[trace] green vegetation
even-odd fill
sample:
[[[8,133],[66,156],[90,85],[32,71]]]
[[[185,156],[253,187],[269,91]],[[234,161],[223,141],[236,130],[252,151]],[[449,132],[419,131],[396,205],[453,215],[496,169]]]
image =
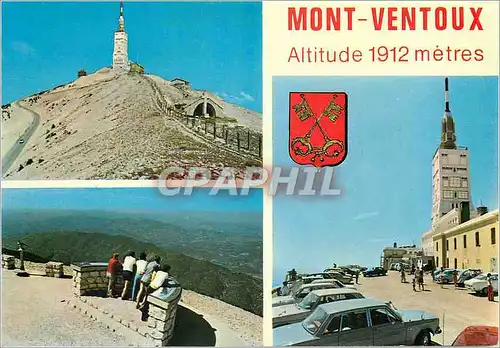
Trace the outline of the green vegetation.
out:
[[[62,262],[68,265],[73,262],[90,261],[106,262],[115,251],[122,255],[129,250],[135,250],[137,254],[144,251],[149,254],[154,253],[162,256],[162,261],[171,265],[173,276],[179,281],[183,288],[220,300],[256,314],[262,316],[262,302],[263,284],[262,280],[243,273],[235,272],[207,261],[198,260],[182,254],[169,253],[162,248],[150,243],[145,243],[129,237],[103,234],[99,233],[69,232],[49,232],[21,235],[4,236],[3,244],[7,246],[14,246],[17,240],[22,238],[23,242],[27,244],[30,255],[34,255],[40,260],[50,260]]]
[[[133,62],[130,64],[130,68],[129,73],[132,74],[144,74],[144,70],[145,71],[143,66],[137,63]]]
[[[234,117],[230,117],[224,116],[222,117],[218,116],[214,117],[216,118],[211,117],[213,118],[203,119],[207,122],[212,123],[238,123],[238,119]]]
[[[194,258],[211,262],[234,271],[248,274],[262,279],[262,217],[260,212],[225,212],[221,214],[209,211],[187,212],[180,214],[174,211],[155,214],[147,214],[135,212],[115,212],[111,214],[103,211],[53,210],[38,210],[4,210],[2,216],[2,233],[4,238],[11,235],[21,236],[27,234],[51,232],[89,232],[130,237],[141,242],[152,243],[168,253],[181,253]],[[158,170],[143,168],[141,175],[160,175]]]

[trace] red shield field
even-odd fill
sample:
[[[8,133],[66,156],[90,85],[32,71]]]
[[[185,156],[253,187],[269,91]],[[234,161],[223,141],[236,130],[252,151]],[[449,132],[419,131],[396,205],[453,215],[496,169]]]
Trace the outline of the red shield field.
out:
[[[343,162],[347,155],[347,112],[348,100],[346,92],[291,92],[289,99],[289,153],[294,162],[301,165],[312,165],[317,167],[336,166]]]

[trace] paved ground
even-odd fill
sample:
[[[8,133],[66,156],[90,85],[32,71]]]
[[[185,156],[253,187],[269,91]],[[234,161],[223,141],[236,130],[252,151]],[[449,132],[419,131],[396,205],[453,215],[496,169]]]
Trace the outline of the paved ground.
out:
[[[204,318],[214,327],[220,328],[220,332],[216,333],[216,336],[225,342],[235,341],[234,346],[249,345],[254,345],[258,346],[262,345],[263,339],[263,318],[239,308],[218,300],[187,290],[183,290],[180,305],[190,308],[196,308],[196,313],[202,313]],[[222,337],[224,332],[228,332],[227,339]]]
[[[62,300],[66,301],[71,293],[72,282],[67,279],[48,278],[37,276],[33,276],[26,278],[17,277],[14,271],[4,271],[2,281],[2,346],[129,346],[133,342],[130,338],[110,331],[99,323],[90,321],[77,313],[70,311]]]
[[[74,298],[72,294],[72,279],[45,278],[43,264],[26,262],[25,267],[32,276],[25,278],[17,277],[15,271],[4,270],[2,281],[2,346],[45,346],[49,345],[60,346],[145,346],[141,331],[149,331],[146,323],[140,321],[140,314],[133,302],[114,299],[82,296],[86,303]],[[220,301],[184,289],[176,318],[176,326],[171,344],[178,346],[239,346],[262,345],[262,318]],[[73,303],[92,313],[95,321],[89,320],[88,316],[84,316],[76,310],[71,310]],[[118,325],[117,331],[110,331],[119,317],[129,324],[127,330]],[[91,305],[113,315],[114,319],[99,314]],[[72,274],[71,270],[65,266],[65,275]]]
[[[1,150],[2,159],[5,163],[7,153],[12,153],[13,152],[12,148],[17,144],[19,139],[23,136],[34,123],[34,114],[22,107],[17,102],[11,104],[10,114],[11,118],[6,120],[2,119]]]
[[[21,113],[27,113],[32,115],[32,121],[20,135],[15,140],[8,151],[4,154],[2,154],[2,159],[3,163],[2,168],[2,175],[7,172],[28,143],[31,137],[40,124],[40,117],[38,114],[19,104],[15,103],[15,105],[21,110]],[[19,139],[23,139],[23,143],[19,143]]]
[[[180,301],[176,315],[176,324],[173,337],[169,345],[176,346],[213,346],[217,347],[232,346],[240,346],[259,345],[255,342],[246,342],[242,337],[242,335],[230,329],[227,323],[222,321],[219,317],[205,313],[201,313],[199,308],[194,308]],[[137,330],[141,334],[149,331],[147,322],[142,322],[140,312],[135,307],[135,303],[131,301],[124,301],[118,298],[114,299],[86,296],[80,297],[85,300],[87,304],[113,315],[114,320],[126,321],[130,329]],[[105,320],[102,315],[97,314],[100,321]]]
[[[424,281],[426,285],[426,291],[413,292],[411,283],[402,284],[398,272],[389,272],[386,277],[360,278],[360,285],[355,285],[365,297],[370,297],[386,301],[392,301],[396,308],[422,310],[440,318],[440,326],[443,330],[442,334],[434,336],[433,341],[442,345],[450,345],[456,337],[467,325],[485,325],[498,326],[499,322],[498,314],[499,310],[498,296],[495,302],[490,302],[484,297],[478,297],[464,289],[456,289],[451,285],[441,286],[432,282],[432,278],[427,275]]]

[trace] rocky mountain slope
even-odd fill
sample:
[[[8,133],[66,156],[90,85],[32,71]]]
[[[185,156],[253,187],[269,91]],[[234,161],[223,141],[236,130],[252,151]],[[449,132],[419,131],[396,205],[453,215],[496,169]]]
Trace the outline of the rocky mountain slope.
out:
[[[29,139],[23,139],[26,143],[23,150],[4,175],[4,179],[156,179],[165,168],[198,166],[209,168],[215,177],[223,166],[243,169],[250,165],[259,165],[261,160],[250,155],[236,153],[227,149],[222,142],[202,138],[177,119],[167,117],[159,105],[163,103],[174,104],[187,97],[197,99],[203,92],[191,89],[183,93],[168,81],[156,76],[135,74],[115,74],[107,67],[90,75],[81,77],[71,83],[42,92],[18,102],[20,106],[33,111],[40,116],[40,122]],[[225,105],[226,112],[232,123],[254,132],[261,132],[261,114],[219,101]],[[16,114],[11,112],[10,118],[2,123],[6,130],[16,125]],[[216,99],[215,95],[209,94],[210,98]],[[159,100],[158,89],[163,100]]]

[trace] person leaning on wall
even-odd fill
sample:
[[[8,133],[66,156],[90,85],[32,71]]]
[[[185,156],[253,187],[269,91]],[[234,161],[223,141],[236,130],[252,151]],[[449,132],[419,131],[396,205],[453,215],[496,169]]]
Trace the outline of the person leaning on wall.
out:
[[[117,274],[121,266],[121,264],[118,258],[119,258],[119,254],[118,253],[114,253],[110,260],[108,262],[107,274],[108,282],[108,286],[107,293],[108,297],[114,297],[114,296]]]
[[[124,285],[121,297],[122,300],[126,300],[128,298],[128,294],[130,289],[130,285],[134,278],[134,274],[136,270],[136,266],[135,251],[128,251],[123,261],[123,273]]]

